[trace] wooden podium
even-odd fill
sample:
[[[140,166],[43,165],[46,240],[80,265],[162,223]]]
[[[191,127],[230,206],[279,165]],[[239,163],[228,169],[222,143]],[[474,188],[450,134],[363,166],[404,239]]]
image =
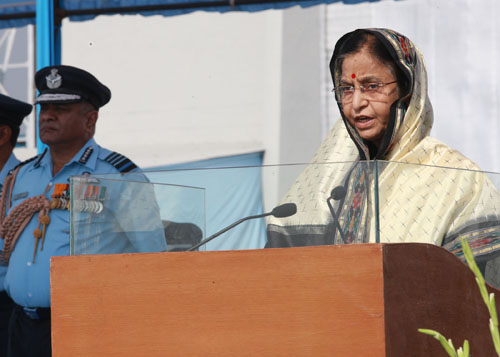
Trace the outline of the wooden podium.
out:
[[[368,244],[362,245],[313,247],[214,252],[191,252],[53,257],[51,262],[52,338],[54,356],[359,356],[447,356],[439,342],[431,337],[417,332],[418,328],[435,329],[459,346],[468,338],[473,356],[491,356],[495,354],[488,327],[489,316],[480,295],[472,273],[467,266],[443,249],[425,244]],[[500,300],[499,291],[491,289]]]

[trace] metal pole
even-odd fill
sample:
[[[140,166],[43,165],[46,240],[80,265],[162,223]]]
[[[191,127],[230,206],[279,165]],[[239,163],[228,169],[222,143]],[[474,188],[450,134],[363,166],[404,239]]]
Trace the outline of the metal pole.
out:
[[[56,36],[59,38],[59,42],[56,47],[55,35],[54,16],[54,4],[53,0],[36,0],[36,70],[55,64],[60,60],[60,36]],[[36,133],[37,149],[39,154],[45,149],[45,144],[42,143],[39,136],[38,119],[39,110],[37,107]],[[58,58],[56,58],[56,53],[58,53]]]

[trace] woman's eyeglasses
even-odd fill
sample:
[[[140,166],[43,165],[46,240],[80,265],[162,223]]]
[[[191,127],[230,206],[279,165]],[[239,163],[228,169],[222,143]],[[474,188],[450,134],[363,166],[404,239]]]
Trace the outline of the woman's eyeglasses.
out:
[[[370,100],[374,100],[378,99],[383,92],[383,88],[387,85],[399,82],[396,80],[391,82],[385,83],[369,83],[361,85],[357,88],[354,86],[350,86],[346,85],[337,87],[332,90],[336,95],[338,101],[339,99],[342,103],[347,104],[351,103],[353,99],[355,90],[359,89],[366,99]]]

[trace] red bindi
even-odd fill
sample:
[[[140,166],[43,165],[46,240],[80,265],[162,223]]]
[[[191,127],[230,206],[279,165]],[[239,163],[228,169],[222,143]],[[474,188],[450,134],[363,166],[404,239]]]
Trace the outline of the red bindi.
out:
[[[352,79],[355,79],[356,77],[356,75],[354,73],[351,75]]]

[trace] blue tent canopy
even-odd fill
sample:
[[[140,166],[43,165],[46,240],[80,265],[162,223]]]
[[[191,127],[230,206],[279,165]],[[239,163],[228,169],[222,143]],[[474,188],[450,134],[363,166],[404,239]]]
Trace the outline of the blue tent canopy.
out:
[[[36,5],[36,1],[14,0],[0,0],[0,29],[6,28],[19,27],[35,23]]]
[[[36,23],[36,16],[41,6],[53,8],[54,18],[57,25],[64,17],[74,21],[82,21],[89,20],[103,14],[140,14],[146,16],[154,15],[173,16],[202,10],[218,12],[239,11],[253,12],[271,9],[282,9],[294,6],[308,7],[320,4],[327,4],[341,1],[348,4],[353,4],[363,2],[374,2],[380,0],[303,0],[299,1],[285,0],[57,0],[40,0],[36,1],[18,0],[0,0],[0,28],[9,28],[23,26]]]
[[[218,12],[239,11],[253,12],[271,9],[282,9],[298,5],[302,7],[307,7],[324,3],[329,3],[338,2],[342,0],[304,0],[300,1],[284,0],[106,0],[102,1],[94,0],[60,0],[61,8],[65,14],[72,20],[80,21],[90,19],[99,14],[140,14],[145,16],[154,15],[172,16],[201,10]],[[349,0],[343,2],[354,3],[359,3],[367,0]]]

